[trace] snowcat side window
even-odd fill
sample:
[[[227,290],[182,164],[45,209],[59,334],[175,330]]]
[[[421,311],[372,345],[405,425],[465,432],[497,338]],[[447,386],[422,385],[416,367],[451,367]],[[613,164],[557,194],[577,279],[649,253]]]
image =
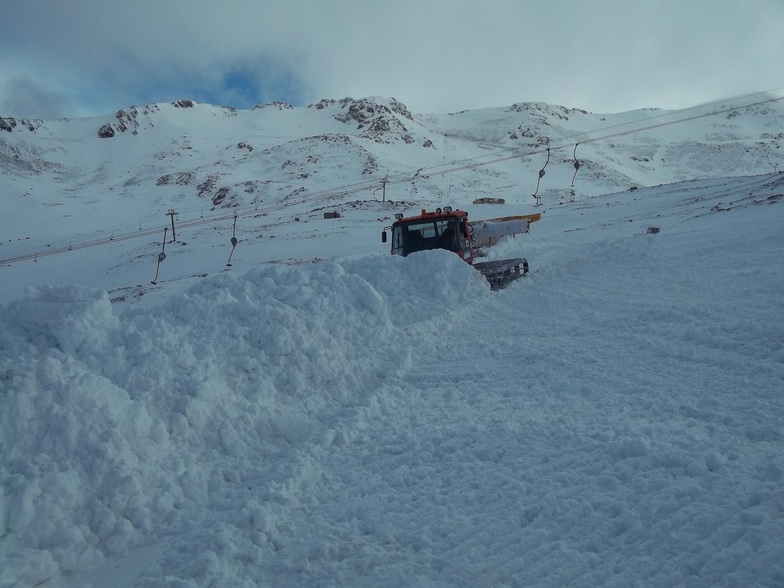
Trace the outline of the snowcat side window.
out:
[[[423,249],[422,226],[415,223],[393,226],[392,233],[392,253],[399,255],[406,256],[409,254]]]
[[[404,241],[407,236],[408,230],[408,226],[397,227],[393,227],[392,232],[392,237],[391,250],[392,254],[401,255],[405,255],[404,250]]]
[[[452,220],[442,224],[440,242],[441,248],[451,251],[455,251],[458,250],[456,236],[457,238],[456,223]]]

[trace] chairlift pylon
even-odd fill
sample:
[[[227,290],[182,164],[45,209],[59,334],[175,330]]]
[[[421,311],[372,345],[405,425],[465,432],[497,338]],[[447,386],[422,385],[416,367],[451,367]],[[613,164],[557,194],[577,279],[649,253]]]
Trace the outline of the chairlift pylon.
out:
[[[576,150],[579,143],[576,143],[574,148],[573,157],[574,161],[573,165],[575,169],[571,183],[571,186],[574,187],[574,183],[576,175],[579,170],[581,163],[577,160],[576,155]]]
[[[541,180],[545,174],[545,169],[549,163],[550,157],[550,149],[548,146],[547,151],[547,158],[545,163],[538,173],[538,177],[535,192],[532,194],[535,199],[535,206],[539,206],[541,203],[541,199],[538,195]]]

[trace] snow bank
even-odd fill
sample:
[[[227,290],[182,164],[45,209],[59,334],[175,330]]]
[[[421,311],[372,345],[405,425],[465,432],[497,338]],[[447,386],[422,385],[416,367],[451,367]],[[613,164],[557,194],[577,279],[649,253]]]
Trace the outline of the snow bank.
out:
[[[488,289],[476,272],[453,255],[438,251],[406,258],[386,256],[315,265],[271,266],[254,270],[239,278],[226,274],[199,283],[183,295],[153,309],[134,309],[116,317],[105,293],[73,287],[30,289],[27,298],[0,309],[0,425],[3,440],[0,497],[0,585],[36,585],[44,580],[95,566],[106,556],[130,549],[146,534],[178,523],[199,505],[222,500],[229,486],[276,478],[276,469],[291,467],[282,457],[306,440],[319,444],[347,444],[352,431],[328,430],[334,416],[368,403],[368,394],[411,363],[409,339],[443,321],[456,305],[475,299]],[[249,510],[249,525],[261,532],[274,530],[274,513],[257,505]],[[297,494],[297,487],[268,488],[285,507]]]

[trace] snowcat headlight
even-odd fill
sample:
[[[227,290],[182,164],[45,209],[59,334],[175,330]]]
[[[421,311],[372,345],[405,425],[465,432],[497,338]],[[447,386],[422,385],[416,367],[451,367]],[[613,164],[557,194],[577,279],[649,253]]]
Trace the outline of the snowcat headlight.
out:
[[[449,213],[453,210],[451,206],[445,206],[443,209],[443,210],[445,213]]]
[[[442,213],[442,209],[440,207],[436,208],[436,210],[437,215]]]
[[[403,213],[397,213],[394,215],[396,220],[401,220],[403,217]]]

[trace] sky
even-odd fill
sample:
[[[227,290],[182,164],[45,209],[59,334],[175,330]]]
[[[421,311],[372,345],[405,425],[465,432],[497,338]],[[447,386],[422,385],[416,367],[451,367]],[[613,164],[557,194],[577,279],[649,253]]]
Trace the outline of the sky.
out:
[[[3,28],[0,44],[0,116],[47,119],[105,114],[128,106],[187,99],[244,109],[275,100],[303,107],[325,98],[395,97],[416,113],[435,114],[537,101],[607,113],[650,107],[675,109],[784,86],[779,57],[784,53],[784,3],[777,0],[690,0],[630,1],[400,0],[393,2],[358,0],[295,0],[284,2],[261,0],[137,0],[131,3],[117,0],[0,0]]]

